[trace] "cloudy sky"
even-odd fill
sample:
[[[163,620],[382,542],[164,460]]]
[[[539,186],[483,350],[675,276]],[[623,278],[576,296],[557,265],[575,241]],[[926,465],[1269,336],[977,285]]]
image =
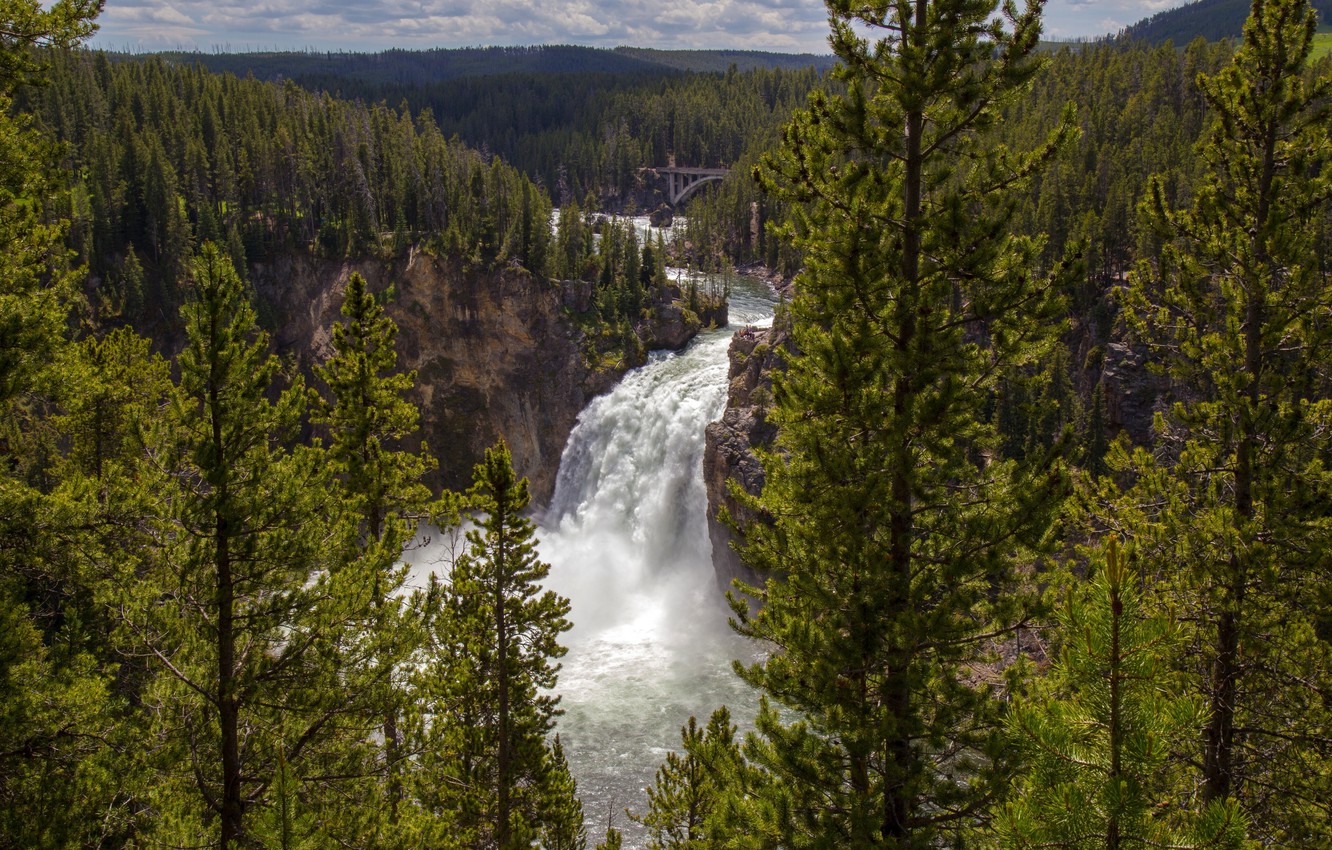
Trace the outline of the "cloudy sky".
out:
[[[207,51],[296,50],[304,49],[373,51],[392,47],[413,48],[494,45],[569,44],[607,47],[625,45],[673,49],[710,49],[727,48],[826,53],[827,24],[820,0],[108,0],[94,45],[111,49],[152,50],[183,48]],[[1047,0],[1046,37],[1067,38],[1098,35],[1113,31],[1184,0]]]

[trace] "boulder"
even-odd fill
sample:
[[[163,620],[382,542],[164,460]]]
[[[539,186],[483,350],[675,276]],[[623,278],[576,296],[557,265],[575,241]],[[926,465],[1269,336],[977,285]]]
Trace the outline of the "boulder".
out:
[[[673,222],[675,213],[671,207],[665,204],[663,204],[649,214],[649,220],[652,226],[661,228],[670,227]]]

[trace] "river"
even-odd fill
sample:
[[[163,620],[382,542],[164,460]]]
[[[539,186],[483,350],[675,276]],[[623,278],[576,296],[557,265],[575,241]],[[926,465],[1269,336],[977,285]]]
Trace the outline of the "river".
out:
[[[693,714],[702,724],[716,707],[727,704],[741,729],[751,726],[757,698],[731,671],[732,659],[753,660],[754,649],[729,629],[727,608],[713,576],[702,470],[705,426],[722,415],[726,396],[729,339],[738,326],[770,324],[775,300],[763,282],[740,277],[732,281],[729,328],[702,333],[681,353],[654,353],[646,365],[629,373],[613,391],[594,400],[581,415],[563,454],[555,494],[540,526],[540,554],[553,566],[547,585],[571,600],[573,629],[566,635],[568,650],[558,684],[564,714],[557,724],[584,807],[590,847],[602,839],[608,820],[625,833],[625,847],[641,847],[645,836],[623,815],[626,807],[640,813],[647,807],[645,791],[667,751],[680,748],[680,729]]]

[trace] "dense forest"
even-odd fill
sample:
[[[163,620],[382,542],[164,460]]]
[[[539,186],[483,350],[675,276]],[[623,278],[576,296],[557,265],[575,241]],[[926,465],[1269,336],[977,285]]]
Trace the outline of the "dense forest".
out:
[[[445,133],[498,154],[546,187],[558,204],[595,194],[602,208],[630,211],[659,196],[659,188],[642,169],[676,163],[696,167],[729,167],[759,138],[775,138],[776,130],[820,81],[814,67],[759,69],[743,72],[671,74],[505,74],[409,86],[369,83],[339,75],[297,77],[302,85],[365,101],[405,104],[415,112],[428,109]]]
[[[734,51],[666,51],[621,47],[613,51],[551,46],[535,48],[494,48],[370,54],[161,54],[169,65],[191,64],[244,77],[277,82],[291,80],[303,88],[369,103],[408,108],[415,115],[427,109],[446,137],[456,135],[471,146],[497,154],[545,187],[559,206],[595,194],[602,208],[629,211],[661,195],[643,167],[665,166],[673,153],[681,166],[730,166],[746,146],[775,132],[831,65],[831,57]]]
[[[774,69],[799,70],[812,67],[821,72],[830,69],[834,62],[832,55],[791,54],[738,50],[663,50],[623,46],[610,50],[570,45],[540,45],[419,50],[390,50],[377,53],[319,52],[229,53],[162,53],[167,61],[208,65],[213,70],[272,81],[301,78],[312,74],[370,82],[421,85],[451,79],[519,74],[534,76],[568,74],[631,76],[648,73],[667,75],[671,72],[724,72],[733,66],[738,70]]]
[[[439,459],[421,444],[387,298],[351,275],[322,361],[304,374],[279,358],[247,269],[284,253],[343,258],[426,252],[468,267],[585,284],[589,298],[577,321],[606,346],[642,357],[633,327],[668,290],[665,246],[592,214],[629,198],[661,156],[734,167],[722,185],[692,202],[681,252],[699,263],[760,262],[795,276],[767,415],[778,436],[766,452],[740,555],[765,580],[733,604],[735,629],[769,649],[736,673],[763,697],[753,731],[741,736],[726,707],[686,725],[635,819],[656,848],[1322,848],[1332,842],[1331,339],[1327,254],[1332,217],[1332,72],[1310,58],[1317,19],[1307,0],[1254,0],[1239,40],[1159,46],[1120,40],[1049,53],[1039,46],[1040,12],[961,0],[893,0],[880,9],[830,2],[836,69],[506,75],[437,80],[256,81],[165,58],[110,57],[78,47],[96,25],[97,0],[0,0],[0,677],[0,847],[318,847],[619,848],[614,828],[591,838],[555,722],[569,601],[544,588],[527,488],[502,441],[483,454],[467,492],[432,492],[423,482]],[[453,551],[447,570],[413,591],[401,558],[427,523]]]
[[[242,277],[249,264],[299,252],[326,257],[397,256],[414,246],[482,269],[518,266],[536,275],[593,281],[598,287],[597,317],[614,326],[635,316],[651,290],[665,287],[663,246],[637,244],[637,236],[621,225],[615,239],[594,239],[595,194],[585,208],[569,199],[552,233],[553,206],[547,193],[502,159],[448,138],[430,116],[312,94],[292,84],[260,83],[155,59],[137,63],[109,61],[103,53],[78,52],[45,56],[47,84],[18,95],[36,121],[64,144],[62,163],[76,177],[61,211],[71,227],[67,243],[91,273],[93,307],[127,320],[171,346],[180,340],[175,313],[185,296],[178,290],[198,245],[207,240],[221,245]]]

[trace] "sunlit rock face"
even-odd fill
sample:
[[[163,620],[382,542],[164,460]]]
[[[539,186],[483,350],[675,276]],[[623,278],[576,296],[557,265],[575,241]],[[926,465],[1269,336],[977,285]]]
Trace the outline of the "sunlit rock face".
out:
[[[397,343],[402,368],[417,371],[415,399],[422,413],[422,436],[441,463],[430,484],[464,490],[483,451],[502,436],[510,446],[516,471],[530,480],[534,504],[545,505],[553,494],[561,452],[578,416],[591,399],[611,389],[628,369],[644,361],[614,353],[589,357],[577,316],[593,309],[594,287],[585,281],[544,281],[517,267],[476,270],[414,250],[408,256],[391,260],[334,261],[293,254],[250,268],[264,319],[281,353],[292,356],[303,371],[331,355],[331,325],[339,319],[343,291],[351,273],[360,272],[374,293],[392,287],[394,296],[385,309],[400,327]],[[727,324],[724,304],[696,317],[683,309],[678,285],[661,292],[636,330],[644,349],[682,349],[703,329]]]
[[[478,271],[416,251],[405,257],[389,261],[336,262],[294,255],[250,269],[280,352],[293,355],[303,369],[331,354],[331,325],[338,320],[343,290],[352,272],[361,272],[374,292],[395,288],[387,312],[399,325],[398,347],[401,367],[417,371],[416,400],[422,412],[422,435],[441,465],[432,484],[464,489],[484,449],[502,436],[509,442],[517,471],[531,480],[534,502],[545,503],[553,491],[559,457],[569,433],[588,400],[611,387],[621,373],[589,370],[580,351],[581,333],[569,317],[566,303],[578,301],[580,284],[545,283],[519,268]]]

